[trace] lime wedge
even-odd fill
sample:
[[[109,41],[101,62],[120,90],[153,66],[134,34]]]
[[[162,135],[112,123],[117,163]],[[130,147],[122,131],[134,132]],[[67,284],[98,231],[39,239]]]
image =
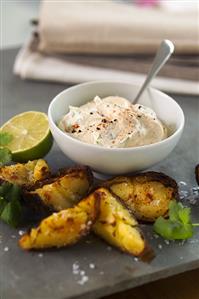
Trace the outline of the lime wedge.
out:
[[[13,138],[11,141],[6,147],[8,147],[12,153],[12,160],[18,162],[27,162],[28,160],[32,160],[41,158],[47,154],[51,148],[53,141],[53,139],[49,128],[47,115],[45,113],[34,111],[28,111],[15,116],[8,121],[0,128],[0,132],[7,132],[12,134]]]

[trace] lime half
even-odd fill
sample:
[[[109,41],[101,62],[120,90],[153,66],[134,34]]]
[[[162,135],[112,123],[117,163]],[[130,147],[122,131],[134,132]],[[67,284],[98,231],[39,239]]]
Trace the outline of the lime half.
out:
[[[49,128],[47,115],[45,113],[34,111],[28,111],[15,116],[8,121],[1,127],[0,132],[6,132],[10,133],[13,137],[12,141],[7,145],[12,153],[12,160],[19,162],[27,162],[28,160],[32,160],[36,159],[41,158],[47,154],[51,148],[53,141],[53,139]]]

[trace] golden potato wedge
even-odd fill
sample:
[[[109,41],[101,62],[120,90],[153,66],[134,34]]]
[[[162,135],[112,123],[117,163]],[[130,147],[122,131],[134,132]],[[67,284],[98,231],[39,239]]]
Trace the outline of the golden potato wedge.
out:
[[[139,228],[136,220],[126,207],[121,203],[120,199],[105,188],[99,188],[94,192],[94,196],[100,199],[100,213],[98,218],[93,227],[94,232],[105,240],[110,244],[115,246],[121,250],[127,252],[132,255],[139,256],[143,255],[147,247],[146,242]]]
[[[23,185],[29,185],[33,184],[37,181],[40,180],[45,179],[50,176],[50,170],[48,165],[46,161],[42,159],[38,159],[40,160],[36,160],[30,161],[24,164],[18,163],[13,165],[1,167],[0,170],[0,183],[7,181],[8,182],[22,186]]]
[[[195,176],[198,186],[199,184],[199,163],[197,166],[196,164],[195,171]]]
[[[53,214],[47,218],[44,219],[37,228],[33,228],[30,232],[22,236],[19,242],[20,247],[25,250],[67,246],[74,244],[84,236],[89,233],[99,213],[99,199],[92,194],[77,204],[74,208],[70,208]]]
[[[60,211],[71,207],[78,203],[82,198],[88,194],[92,185],[93,179],[92,173],[88,167],[75,167],[73,168],[61,170],[58,174],[51,178],[43,181],[40,181],[30,188],[25,190],[24,191],[24,200],[27,205],[31,205],[32,207],[40,205],[48,208],[54,211]]]
[[[128,177],[117,177],[103,183],[104,186],[108,187],[111,191],[122,199],[138,220],[142,220],[152,222],[156,220],[160,216],[166,217],[168,214],[169,204],[172,199],[178,199],[178,187],[176,182],[171,178],[162,173],[154,172],[146,172],[134,176]]]

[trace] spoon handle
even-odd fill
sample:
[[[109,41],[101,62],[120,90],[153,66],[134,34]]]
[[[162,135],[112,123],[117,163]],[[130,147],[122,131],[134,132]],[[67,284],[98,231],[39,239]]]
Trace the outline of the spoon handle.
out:
[[[135,104],[139,101],[138,100],[150,83],[152,79],[156,76],[159,71],[169,58],[174,51],[174,46],[172,42],[168,40],[163,40],[161,43],[153,62],[146,79],[140,90],[137,95],[133,102],[133,104]]]

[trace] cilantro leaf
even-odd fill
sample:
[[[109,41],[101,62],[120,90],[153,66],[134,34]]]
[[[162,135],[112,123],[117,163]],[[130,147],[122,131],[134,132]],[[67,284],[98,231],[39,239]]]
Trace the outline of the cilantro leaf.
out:
[[[182,205],[182,203],[178,203],[174,200],[170,203],[169,208],[169,219],[164,219],[163,217],[159,217],[155,222],[153,227],[155,232],[163,237],[163,238],[171,240],[180,240],[187,239],[193,236],[193,226],[194,226],[191,221],[191,212],[190,208],[187,208]]]
[[[0,187],[0,219],[7,223],[8,224],[15,227],[19,225],[21,223],[22,217],[22,209],[20,201],[21,196],[21,192],[20,187],[14,184],[9,183],[5,182],[7,183],[3,183]]]
[[[176,240],[184,240],[192,237],[194,232],[193,231],[193,227],[191,223],[190,224],[186,224],[184,225],[180,223],[176,223],[176,225],[173,232],[173,239]]]
[[[7,163],[11,162],[12,158],[12,154],[10,150],[4,146],[8,145],[11,141],[12,141],[13,137],[10,133],[6,132],[0,132],[0,167]]]
[[[5,207],[7,203],[6,199],[4,197],[0,196],[0,216]]]
[[[12,158],[12,154],[10,150],[9,149],[4,147],[5,148],[0,148],[0,167],[3,166],[3,165],[8,163],[11,162]]]
[[[169,219],[164,219],[163,217],[159,217],[156,221],[154,225],[154,229],[156,233],[157,233],[166,239],[171,240],[180,240],[187,239],[193,236],[193,228],[192,224],[185,224],[178,222],[174,222]]]
[[[12,141],[13,137],[10,133],[6,132],[0,132],[0,146],[5,146],[7,145]]]
[[[189,224],[190,224],[191,218],[191,209],[189,208],[184,208],[180,210],[179,211],[179,218],[180,220],[184,225]]]
[[[166,239],[172,239],[173,229],[173,225],[171,221],[163,218],[161,215],[155,222],[153,227],[156,233],[162,236]]]
[[[5,198],[7,200],[6,196],[8,195],[9,197],[9,191],[12,187],[12,184],[8,182],[4,182],[0,187],[0,196]]]
[[[174,222],[179,220],[179,210],[181,210],[183,208],[181,204],[182,203],[177,203],[177,202],[172,200],[169,205],[169,217],[171,221],[175,221]]]
[[[7,204],[3,210],[3,212],[1,214],[1,219],[8,224],[14,227],[17,227],[21,222],[22,208],[18,200],[16,199],[14,199],[8,203]]]

